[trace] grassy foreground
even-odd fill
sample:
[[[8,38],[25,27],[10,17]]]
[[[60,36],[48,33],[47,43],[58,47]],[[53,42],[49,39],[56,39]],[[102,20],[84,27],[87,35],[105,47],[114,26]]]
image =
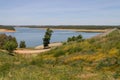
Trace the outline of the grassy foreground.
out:
[[[19,55],[11,56],[6,53],[1,51],[0,54],[0,80],[119,80],[120,78],[120,30],[115,30],[117,31],[114,31],[108,35],[104,37],[100,38],[94,38],[82,41],[83,42],[79,42],[73,41],[75,42],[64,43],[64,45],[60,47],[58,47],[50,51],[43,54],[35,55]]]

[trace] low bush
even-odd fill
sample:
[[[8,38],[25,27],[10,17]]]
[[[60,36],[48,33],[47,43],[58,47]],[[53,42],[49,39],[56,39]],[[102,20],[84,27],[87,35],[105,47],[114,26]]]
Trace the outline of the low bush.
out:
[[[17,48],[17,44],[13,41],[9,41],[5,43],[4,48],[6,50],[9,52],[10,55],[13,51],[14,50]]]
[[[83,40],[83,39],[82,35],[77,35],[79,36],[73,36],[68,38],[67,41],[68,42],[74,41],[78,41],[79,42]]]
[[[16,45],[17,47],[18,45],[16,38],[9,35],[8,37],[6,34],[0,34],[0,48],[2,49],[6,48],[3,46],[9,41],[10,42],[14,42]]]
[[[26,44],[25,41],[20,41],[20,46],[18,47],[22,48],[26,48]]]

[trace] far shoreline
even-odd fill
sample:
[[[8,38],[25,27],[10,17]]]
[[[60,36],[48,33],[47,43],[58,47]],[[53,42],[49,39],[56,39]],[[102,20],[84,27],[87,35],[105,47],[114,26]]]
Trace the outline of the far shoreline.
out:
[[[0,32],[17,32],[14,30],[4,29],[0,29]]]
[[[98,32],[103,33],[108,31],[109,30],[111,29],[68,29],[56,28],[50,28],[53,30],[67,30],[79,32]],[[46,28],[37,28],[40,29],[48,29]]]
[[[56,30],[66,30],[78,32],[84,32],[95,33],[99,32],[97,33],[103,33],[108,31],[112,29],[83,29],[85,28],[81,29],[75,29],[63,28],[51,28],[49,29]],[[41,27],[43,28],[38,27],[40,28],[36,27],[24,27],[26,28],[30,28],[41,29],[45,30],[46,29],[48,28],[45,28]],[[22,27],[15,27],[18,28],[24,28]]]

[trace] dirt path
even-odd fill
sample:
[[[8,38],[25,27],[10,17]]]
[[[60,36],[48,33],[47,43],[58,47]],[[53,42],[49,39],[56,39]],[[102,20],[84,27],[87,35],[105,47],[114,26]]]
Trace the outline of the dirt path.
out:
[[[48,49],[43,49],[43,45],[38,46],[33,49],[18,49],[14,51],[15,53],[20,54],[37,54],[51,50],[53,47],[57,47],[62,45],[62,43],[52,43],[48,46],[52,47]]]

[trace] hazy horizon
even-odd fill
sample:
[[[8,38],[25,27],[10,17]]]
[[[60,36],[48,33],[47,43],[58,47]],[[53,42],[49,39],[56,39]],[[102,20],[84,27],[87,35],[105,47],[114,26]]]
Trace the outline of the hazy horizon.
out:
[[[120,25],[120,4],[119,6],[120,0],[83,0],[0,0],[0,16],[1,20],[0,21],[0,25]]]

